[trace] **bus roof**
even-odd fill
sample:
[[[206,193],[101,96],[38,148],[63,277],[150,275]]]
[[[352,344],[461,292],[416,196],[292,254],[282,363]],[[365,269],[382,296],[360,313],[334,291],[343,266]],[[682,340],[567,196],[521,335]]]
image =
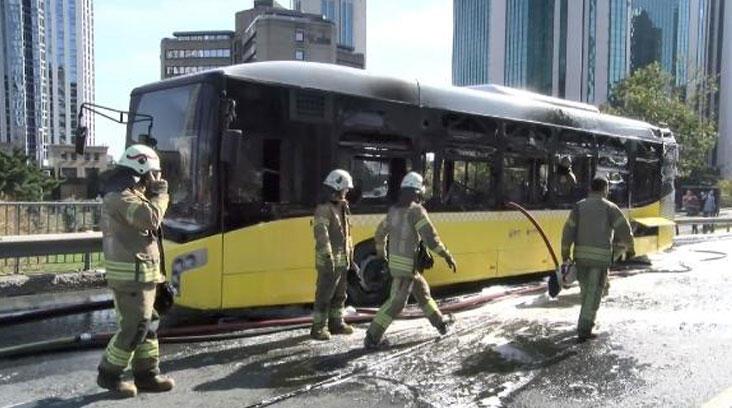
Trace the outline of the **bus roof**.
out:
[[[338,93],[483,116],[495,117],[562,127],[603,134],[625,137],[661,140],[662,130],[648,123],[601,113],[587,105],[558,99],[503,87],[480,88],[476,89],[450,86],[438,86],[419,83],[418,81],[371,74],[363,70],[330,64],[295,61],[271,61],[233,65],[199,73],[173,78],[134,89],[132,95],[181,84],[199,81],[207,77],[222,76],[248,81]]]

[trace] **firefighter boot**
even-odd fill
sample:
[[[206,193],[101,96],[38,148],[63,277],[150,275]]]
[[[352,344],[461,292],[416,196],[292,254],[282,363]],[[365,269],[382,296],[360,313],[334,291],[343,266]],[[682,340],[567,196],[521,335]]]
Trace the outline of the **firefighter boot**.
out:
[[[588,320],[580,319],[578,325],[578,342],[582,343],[590,339],[593,339],[597,336],[591,332],[594,325],[594,323]]]
[[[147,392],[166,392],[172,390],[175,384],[173,379],[154,374],[146,374],[142,375],[135,375],[135,385],[140,391]]]
[[[100,387],[108,390],[116,396],[120,398],[134,398],[137,394],[137,388],[131,381],[122,381],[120,376],[111,374],[100,370],[97,379],[97,383]]]
[[[436,328],[440,335],[444,336],[448,333],[450,324],[454,323],[452,315],[448,315],[446,319],[442,314],[438,312],[439,313],[435,313],[429,317],[430,323]]]
[[[336,335],[349,335],[354,333],[354,328],[350,325],[346,324],[343,319],[333,319],[331,318],[328,325],[328,330],[331,334]]]
[[[366,335],[364,339],[364,348],[369,351],[374,350],[383,349],[389,347],[389,342],[384,339],[376,339],[367,331]]]
[[[323,341],[330,340],[331,334],[327,328],[323,325],[313,325],[311,329],[310,335],[312,339]]]

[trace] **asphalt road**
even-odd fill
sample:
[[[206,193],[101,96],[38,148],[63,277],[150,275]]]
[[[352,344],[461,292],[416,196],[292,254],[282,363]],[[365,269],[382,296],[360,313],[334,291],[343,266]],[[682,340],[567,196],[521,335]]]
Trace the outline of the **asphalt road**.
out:
[[[370,354],[361,349],[365,326],[359,326],[354,336],[339,336],[327,343],[310,340],[306,329],[240,340],[180,345],[164,345],[162,369],[177,380],[177,389],[167,394],[144,394],[133,400],[114,400],[95,385],[96,368],[101,351],[72,352],[0,361],[0,407],[154,406],[159,407],[263,406],[290,407],[442,407],[465,406],[488,407],[647,407],[672,407],[701,406],[717,397],[718,406],[732,406],[732,400],[724,394],[732,385],[732,358],[727,350],[732,343],[732,324],[729,311],[732,306],[732,272],[729,267],[732,237],[681,246],[655,257],[653,267],[628,276],[614,276],[598,315],[597,339],[578,345],[575,334],[579,295],[576,287],[561,293],[555,301],[542,294],[509,297],[457,315],[451,334],[440,339],[425,319],[396,321],[386,333],[393,347]],[[77,326],[108,327],[111,314],[102,312],[91,316],[38,326],[1,329],[0,337],[17,340],[35,333],[40,337],[67,332]],[[487,292],[505,289],[492,287]]]

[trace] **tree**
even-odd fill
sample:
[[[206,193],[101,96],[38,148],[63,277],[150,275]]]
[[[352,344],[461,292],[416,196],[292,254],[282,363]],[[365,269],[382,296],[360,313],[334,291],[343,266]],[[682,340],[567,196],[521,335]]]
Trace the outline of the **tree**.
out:
[[[717,131],[713,116],[709,114],[702,114],[705,100],[716,91],[715,80],[711,78],[701,78],[692,80],[695,90],[693,97],[686,98],[686,88],[675,87],[673,77],[662,69],[660,64],[654,63],[637,70],[630,76],[617,83],[612,89],[608,99],[608,104],[600,108],[606,113],[633,118],[663,127],[668,126],[674,133],[677,141],[681,148],[678,168],[680,178],[688,182],[697,183],[705,181],[714,182],[718,177],[718,171],[709,167],[708,158],[716,142]]]
[[[41,201],[60,185],[60,181],[54,179],[40,169],[20,150],[15,150],[11,153],[0,151],[0,200],[17,201]]]

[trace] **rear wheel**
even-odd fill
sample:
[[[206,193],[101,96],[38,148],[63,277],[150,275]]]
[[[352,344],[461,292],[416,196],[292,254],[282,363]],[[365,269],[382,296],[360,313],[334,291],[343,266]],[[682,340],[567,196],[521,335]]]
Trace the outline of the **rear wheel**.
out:
[[[358,246],[356,249],[354,258],[356,263],[360,269],[359,273],[353,272],[349,273],[347,290],[349,302],[356,306],[379,306],[388,298],[391,281],[391,278],[385,261],[376,257],[376,253],[372,241]]]

